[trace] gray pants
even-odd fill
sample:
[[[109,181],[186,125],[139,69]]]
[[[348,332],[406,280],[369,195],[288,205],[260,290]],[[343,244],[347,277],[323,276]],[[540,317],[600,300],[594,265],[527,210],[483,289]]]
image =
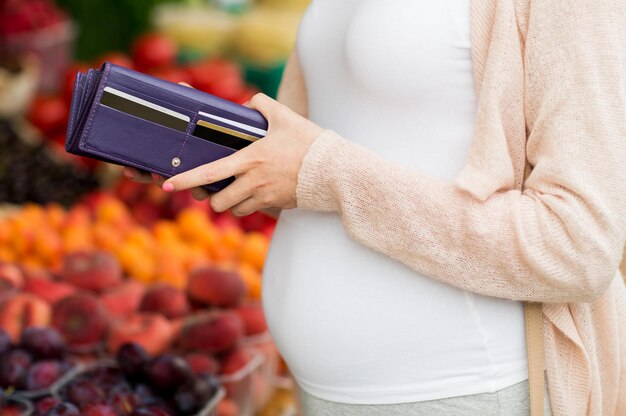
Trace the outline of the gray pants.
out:
[[[437,400],[410,403],[383,405],[357,405],[331,402],[312,396],[300,389],[300,398],[303,416],[423,416],[526,416],[530,415],[528,382],[525,381],[492,393],[487,393],[456,397]],[[551,416],[551,412],[546,389],[544,408],[544,416]]]

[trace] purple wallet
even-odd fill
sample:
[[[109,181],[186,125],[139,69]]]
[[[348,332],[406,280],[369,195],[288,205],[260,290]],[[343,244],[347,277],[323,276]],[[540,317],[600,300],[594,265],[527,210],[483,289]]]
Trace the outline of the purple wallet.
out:
[[[257,111],[219,98],[201,91],[166,81],[109,63],[104,63],[100,69],[77,74],[72,99],[66,141],[66,152],[125,166],[130,166],[169,178],[177,174],[230,155],[266,135],[268,126],[264,117]],[[208,191],[217,192],[235,180],[230,178],[204,187]]]

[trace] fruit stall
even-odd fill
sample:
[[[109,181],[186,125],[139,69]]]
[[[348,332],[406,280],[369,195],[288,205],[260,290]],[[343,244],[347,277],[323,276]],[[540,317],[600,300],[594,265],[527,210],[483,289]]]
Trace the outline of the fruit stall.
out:
[[[241,218],[212,211],[208,201],[196,201],[189,192],[166,194],[158,187],[125,180],[119,167],[65,153],[64,144],[75,73],[110,62],[174,82],[185,82],[195,88],[237,103],[244,103],[260,90],[274,96],[287,58],[293,46],[300,16],[309,1],[236,0],[193,1],[51,0],[0,0],[0,415],[156,415],[277,416],[297,414],[295,387],[268,331],[261,304],[261,286],[264,261],[276,221],[260,212]]]

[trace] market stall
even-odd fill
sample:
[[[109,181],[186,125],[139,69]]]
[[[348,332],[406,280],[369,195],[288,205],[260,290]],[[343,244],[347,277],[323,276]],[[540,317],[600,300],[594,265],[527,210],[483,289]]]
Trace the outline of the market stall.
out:
[[[196,202],[188,191],[169,195],[154,185],[142,185],[123,179],[120,167],[68,154],[64,149],[71,97],[77,71],[99,67],[105,60],[172,82],[186,82],[195,88],[237,103],[246,103],[258,90],[274,96],[295,37],[298,22],[307,1],[102,1],[0,0],[0,355],[0,414],[5,415],[262,415],[266,416],[295,414],[293,384],[269,334],[260,303],[263,264],[276,221],[260,213],[241,218],[213,212],[207,202]]]

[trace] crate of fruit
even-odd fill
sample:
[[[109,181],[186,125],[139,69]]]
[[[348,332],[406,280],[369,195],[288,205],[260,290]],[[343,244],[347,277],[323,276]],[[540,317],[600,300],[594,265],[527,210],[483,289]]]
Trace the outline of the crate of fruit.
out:
[[[7,416],[28,416],[33,414],[34,407],[31,401],[24,399],[16,397],[5,395],[3,392],[0,396],[0,415]]]
[[[207,374],[201,375],[194,375],[183,358],[173,354],[167,354],[151,357],[138,345],[129,343],[124,345],[119,349],[115,360],[104,360],[85,366],[73,377],[53,390],[53,395],[65,404],[80,409],[82,415],[92,408],[97,407],[104,414],[155,416],[211,416],[216,415],[217,406],[226,393],[217,378]]]
[[[13,341],[7,331],[0,329],[0,353],[3,357],[0,363],[0,386],[3,390],[5,396],[27,399],[39,398],[50,393],[51,389],[69,379],[78,370],[79,366],[74,360],[69,357],[67,346],[62,336],[55,329],[43,327],[29,327],[21,332],[19,339]]]

